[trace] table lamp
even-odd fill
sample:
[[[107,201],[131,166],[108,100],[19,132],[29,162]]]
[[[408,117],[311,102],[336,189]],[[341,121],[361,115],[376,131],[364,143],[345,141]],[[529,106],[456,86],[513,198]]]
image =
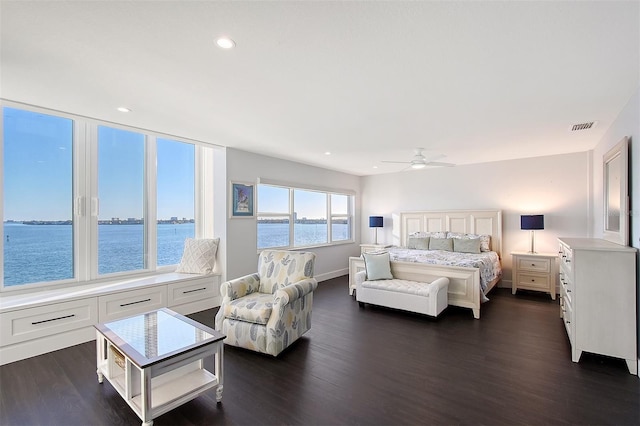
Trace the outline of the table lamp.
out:
[[[544,215],[521,215],[521,230],[529,230],[531,234],[531,247],[529,253],[535,253],[535,235],[534,237],[535,230],[544,230]]]
[[[369,219],[369,227],[371,228],[375,228],[375,242],[376,246],[378,244],[377,235],[377,228],[382,228],[383,226],[383,217],[381,216],[370,216]]]

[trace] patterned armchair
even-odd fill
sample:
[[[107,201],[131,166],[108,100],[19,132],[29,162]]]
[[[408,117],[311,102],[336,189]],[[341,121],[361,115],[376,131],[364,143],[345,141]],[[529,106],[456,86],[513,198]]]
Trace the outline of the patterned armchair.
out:
[[[258,268],[259,272],[222,283],[221,287],[222,303],[215,319],[215,328],[226,335],[225,343],[276,356],[310,329],[313,297],[313,292],[317,287],[317,281],[313,277],[314,271],[315,253],[304,252],[266,250],[259,255]]]

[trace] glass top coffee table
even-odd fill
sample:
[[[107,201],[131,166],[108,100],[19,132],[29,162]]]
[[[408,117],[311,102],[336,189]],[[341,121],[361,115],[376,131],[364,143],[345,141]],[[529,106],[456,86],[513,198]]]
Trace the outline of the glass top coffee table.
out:
[[[154,311],[97,325],[97,372],[99,384],[106,378],[141,419],[143,426],[152,426],[153,419],[170,410],[195,398],[207,390],[216,388],[216,401],[221,403],[223,387],[223,342],[225,335],[168,309]],[[204,359],[210,356],[214,357],[214,372],[209,372],[204,366]]]

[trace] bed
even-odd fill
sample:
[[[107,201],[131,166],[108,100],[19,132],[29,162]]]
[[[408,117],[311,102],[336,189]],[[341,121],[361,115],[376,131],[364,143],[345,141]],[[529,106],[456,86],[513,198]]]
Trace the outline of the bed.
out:
[[[454,211],[427,211],[405,212],[393,217],[395,246],[387,248],[391,255],[393,268],[411,276],[413,280],[430,282],[439,277],[447,277],[450,281],[448,292],[449,305],[472,309],[475,318],[480,319],[480,304],[489,299],[485,296],[502,278],[501,259],[502,235],[501,210],[456,210]],[[429,233],[455,233],[459,238],[463,234],[489,235],[490,239],[489,251],[477,255],[447,254],[437,250],[416,250],[407,248],[410,237],[425,235]],[[351,257],[349,261],[349,294],[352,295],[355,288],[355,274],[364,269],[364,260],[360,257]]]

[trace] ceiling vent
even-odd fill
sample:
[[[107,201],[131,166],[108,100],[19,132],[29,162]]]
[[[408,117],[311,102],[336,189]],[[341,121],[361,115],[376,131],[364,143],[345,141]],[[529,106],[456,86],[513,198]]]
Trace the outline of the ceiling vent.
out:
[[[594,122],[589,122],[576,124],[572,125],[569,129],[571,131],[587,130],[592,128],[596,126],[597,122],[598,121],[592,121]]]

